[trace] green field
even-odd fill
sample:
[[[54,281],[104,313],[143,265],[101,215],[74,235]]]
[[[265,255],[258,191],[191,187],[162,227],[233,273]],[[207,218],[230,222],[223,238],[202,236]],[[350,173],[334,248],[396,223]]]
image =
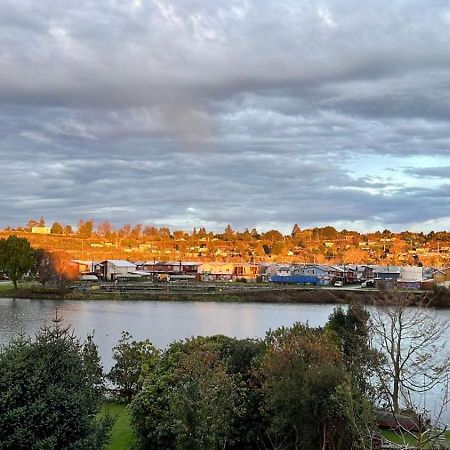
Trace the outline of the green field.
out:
[[[114,403],[105,403],[102,408],[101,413],[103,415],[110,415],[116,419],[111,432],[111,440],[109,444],[106,448],[106,450],[127,450],[132,449],[136,441],[135,436],[130,423],[130,415],[128,410],[125,405]]]

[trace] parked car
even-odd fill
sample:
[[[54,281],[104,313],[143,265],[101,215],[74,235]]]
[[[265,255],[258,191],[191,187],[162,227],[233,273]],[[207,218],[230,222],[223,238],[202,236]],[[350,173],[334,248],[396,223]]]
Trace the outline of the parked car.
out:
[[[334,286],[335,287],[343,287],[343,281],[337,280],[339,281],[335,281]]]

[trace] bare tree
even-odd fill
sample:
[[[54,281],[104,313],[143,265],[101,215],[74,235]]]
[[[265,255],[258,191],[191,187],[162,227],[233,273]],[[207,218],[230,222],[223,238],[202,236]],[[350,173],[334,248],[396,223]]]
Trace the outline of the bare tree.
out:
[[[416,423],[415,429],[419,431],[415,435],[419,445],[437,437],[435,431],[443,428],[439,422],[443,412],[449,405],[448,384],[450,368],[450,354],[446,347],[446,333],[449,328],[449,322],[438,318],[436,311],[424,304],[417,306],[410,295],[384,292],[371,315],[373,338],[373,344],[380,353],[381,357],[376,370],[381,397],[396,420],[399,427],[407,431],[399,417],[402,408],[413,412]],[[431,423],[425,406],[420,405],[421,398],[429,391],[441,389],[443,393]],[[431,431],[435,433],[433,437]]]

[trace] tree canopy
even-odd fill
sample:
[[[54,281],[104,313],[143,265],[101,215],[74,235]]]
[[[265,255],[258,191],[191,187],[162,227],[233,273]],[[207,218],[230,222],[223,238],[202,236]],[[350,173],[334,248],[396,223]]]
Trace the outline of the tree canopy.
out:
[[[17,288],[17,284],[22,278],[26,274],[36,268],[37,258],[36,251],[31,246],[29,241],[25,238],[21,238],[11,234],[7,239],[0,239],[0,272],[3,272],[13,283],[15,288]]]

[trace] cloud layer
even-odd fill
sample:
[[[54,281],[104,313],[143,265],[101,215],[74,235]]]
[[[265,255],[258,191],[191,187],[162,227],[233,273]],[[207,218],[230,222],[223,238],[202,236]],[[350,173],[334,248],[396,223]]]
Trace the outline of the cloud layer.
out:
[[[80,217],[123,222],[141,222],[185,228],[202,225],[221,230],[228,222],[237,227],[277,227],[288,230],[294,222],[306,226],[330,224],[361,229],[387,228],[400,229],[450,225],[450,185],[448,171],[450,152],[450,32],[450,7],[445,1],[369,1],[205,0],[63,1],[3,1],[0,5],[0,193],[0,226],[18,225],[37,215],[74,223]]]

